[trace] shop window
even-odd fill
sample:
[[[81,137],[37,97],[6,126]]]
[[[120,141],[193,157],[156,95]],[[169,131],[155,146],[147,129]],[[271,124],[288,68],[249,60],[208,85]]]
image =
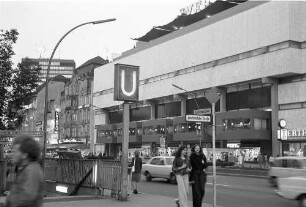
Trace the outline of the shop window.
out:
[[[254,119],[254,129],[257,130],[267,130],[268,128],[268,121],[267,119],[255,118]]]
[[[248,119],[237,118],[239,119],[224,119],[223,122],[223,129],[224,131],[231,130],[248,129],[250,129],[250,121],[249,117]]]

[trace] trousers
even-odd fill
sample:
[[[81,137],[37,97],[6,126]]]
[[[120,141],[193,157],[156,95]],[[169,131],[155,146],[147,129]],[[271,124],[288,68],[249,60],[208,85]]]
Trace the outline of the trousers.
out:
[[[193,207],[200,207],[202,206],[202,202],[205,195],[205,186],[207,179],[206,173],[204,171],[200,171],[200,170],[192,173],[193,178],[194,182],[194,183],[192,186],[192,187]]]
[[[179,202],[181,207],[188,207],[188,199],[187,197],[189,189],[189,178],[188,174],[182,175],[177,174],[176,177],[177,182],[178,186],[178,188]]]

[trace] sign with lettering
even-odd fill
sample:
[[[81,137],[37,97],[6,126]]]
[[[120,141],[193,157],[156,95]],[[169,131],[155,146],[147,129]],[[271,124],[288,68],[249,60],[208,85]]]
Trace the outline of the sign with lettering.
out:
[[[207,115],[186,115],[185,117],[186,121],[193,122],[211,122],[211,116]]]
[[[285,140],[303,139],[306,139],[306,129],[281,129],[279,130],[278,131],[278,139]]]
[[[138,101],[139,95],[139,66],[128,65],[120,64],[115,64],[114,83],[114,100],[117,101]]]
[[[200,109],[194,110],[194,114],[198,115],[202,115],[211,114],[211,108],[202,108],[204,109]]]
[[[54,125],[54,131],[57,132],[58,132],[59,125],[58,121],[59,123],[59,112],[57,111],[55,111],[55,125],[54,123],[55,127]]]
[[[208,6],[216,1],[217,0],[202,0],[195,2],[184,8],[180,9],[181,14],[185,14],[188,15],[196,13],[202,10]]]

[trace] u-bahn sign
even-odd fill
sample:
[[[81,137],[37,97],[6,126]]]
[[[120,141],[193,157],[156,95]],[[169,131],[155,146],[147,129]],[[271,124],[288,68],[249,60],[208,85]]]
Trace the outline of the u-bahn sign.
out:
[[[139,66],[128,65],[120,64],[115,64],[114,81],[114,100],[117,101],[138,101],[139,95]]]

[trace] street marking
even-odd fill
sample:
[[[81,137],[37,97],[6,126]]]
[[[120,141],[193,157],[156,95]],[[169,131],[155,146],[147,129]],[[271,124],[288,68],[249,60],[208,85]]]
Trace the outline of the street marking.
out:
[[[223,184],[216,184],[216,186],[231,187],[229,185]],[[209,183],[207,182],[208,185],[213,185],[213,183]]]

